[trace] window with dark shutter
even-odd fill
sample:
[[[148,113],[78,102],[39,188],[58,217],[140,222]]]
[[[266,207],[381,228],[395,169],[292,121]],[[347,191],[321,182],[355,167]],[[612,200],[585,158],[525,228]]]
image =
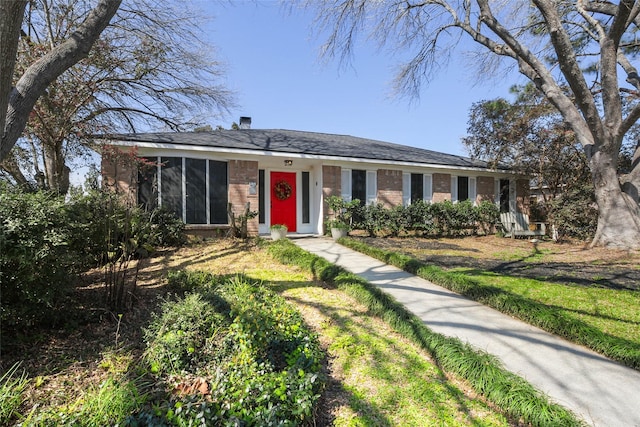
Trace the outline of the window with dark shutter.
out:
[[[210,224],[228,224],[227,212],[228,194],[228,180],[227,163],[222,161],[209,160],[209,186],[210,208]]]
[[[309,172],[302,172],[301,176],[302,180],[302,223],[306,224],[310,223],[310,176]]]
[[[352,170],[352,200],[356,199],[360,200],[361,204],[365,204],[367,199],[366,186],[366,170]]]
[[[469,179],[470,178],[466,177],[459,176],[457,180],[458,184],[456,185],[458,186],[457,193],[457,200],[462,201],[469,199]]]
[[[411,173],[411,203],[414,203],[420,200],[423,200],[424,194],[424,178],[423,174],[417,174]]]
[[[206,198],[206,160],[202,159],[197,159],[185,158],[185,165],[186,193],[186,224],[207,224]]]
[[[178,157],[161,157],[161,178],[160,183],[161,201],[162,207],[169,211],[174,213],[177,217],[184,220],[183,215],[183,207],[182,202],[183,198],[182,187],[182,158]]]

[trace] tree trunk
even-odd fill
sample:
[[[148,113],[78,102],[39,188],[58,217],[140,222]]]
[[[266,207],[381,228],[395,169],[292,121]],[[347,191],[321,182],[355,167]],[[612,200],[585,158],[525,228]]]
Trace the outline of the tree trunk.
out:
[[[12,1],[0,1],[0,136],[1,138],[5,127],[6,116],[12,85],[14,69],[16,58],[20,31],[24,16],[25,7],[28,2],[25,0],[16,0]]]
[[[0,168],[10,175],[16,182],[16,184],[26,189],[32,189],[32,185],[23,173],[14,155],[11,152],[8,157],[4,159],[4,161],[0,162]]]
[[[61,195],[65,195],[68,191],[70,183],[70,169],[65,163],[65,158],[62,149],[62,143],[50,144],[45,143],[43,146],[44,163],[46,175],[47,185],[49,189]]]
[[[595,194],[599,212],[597,230],[591,246],[603,246],[612,248],[631,249],[640,249],[640,208],[630,195],[622,191],[616,169],[617,161],[617,152],[612,154],[600,149],[591,157],[590,164],[595,190]]]

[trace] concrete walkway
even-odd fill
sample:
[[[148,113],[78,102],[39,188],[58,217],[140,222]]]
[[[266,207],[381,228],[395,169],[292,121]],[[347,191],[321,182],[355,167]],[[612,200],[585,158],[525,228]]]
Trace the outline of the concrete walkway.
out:
[[[384,290],[422,319],[429,328],[436,332],[459,339],[498,357],[506,368],[524,378],[556,402],[572,411],[591,425],[599,427],[640,427],[640,372],[625,367],[585,348],[571,343],[477,303],[441,287],[372,258],[344,247],[327,238],[316,237],[291,240],[297,245],[364,278]]]

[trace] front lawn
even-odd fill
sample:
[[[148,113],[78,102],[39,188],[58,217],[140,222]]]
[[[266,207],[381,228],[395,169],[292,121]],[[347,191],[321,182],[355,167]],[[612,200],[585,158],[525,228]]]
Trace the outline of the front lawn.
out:
[[[379,240],[342,239],[341,243],[413,273],[433,282],[563,337],[583,345],[636,369],[640,368],[640,292],[624,285],[637,271],[638,254],[598,249],[593,251],[573,246],[546,244],[544,252],[530,242],[507,239],[470,237],[440,242],[436,239],[425,240],[422,249],[411,239]],[[505,250],[489,252],[478,249],[478,244],[486,241],[494,242],[493,247],[513,245],[512,253],[518,253],[521,267],[514,273],[505,268],[503,256]],[[558,271],[575,272],[576,277],[588,267],[590,275],[597,274],[600,280],[574,281],[562,274],[563,279],[536,277],[550,265]],[[494,269],[495,264],[502,269]]]
[[[400,335],[374,313],[369,305],[326,282],[327,277],[317,277],[309,268],[286,265],[257,245],[235,240],[217,240],[159,253],[145,262],[140,272],[138,302],[132,311],[119,315],[99,310],[100,273],[86,275],[86,283],[75,292],[81,304],[69,305],[68,322],[64,329],[37,329],[3,343],[2,372],[20,361],[16,371],[0,380],[0,411],[3,425],[145,425],[182,425],[190,422],[218,422],[224,415],[230,424],[244,418],[251,425],[264,425],[282,414],[290,425],[316,425],[356,426],[365,425],[405,426],[410,425],[496,426],[519,425],[521,415],[507,407],[500,409],[480,396],[463,377],[447,372],[423,348]],[[316,371],[318,350],[313,344],[316,335],[324,356],[320,371]],[[278,301],[283,298],[296,310],[292,311]],[[303,325],[296,321],[296,311],[302,313]],[[257,407],[257,419],[246,414]],[[314,396],[322,392],[318,402]]]

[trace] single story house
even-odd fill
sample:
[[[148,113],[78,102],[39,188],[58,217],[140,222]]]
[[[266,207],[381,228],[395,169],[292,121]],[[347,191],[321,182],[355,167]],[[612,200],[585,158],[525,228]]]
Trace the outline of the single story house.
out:
[[[174,211],[195,232],[205,233],[228,225],[227,205],[231,202],[234,212],[240,214],[248,205],[260,214],[250,221],[248,228],[250,233],[268,233],[271,224],[286,224],[290,233],[322,234],[328,213],[326,198],[337,194],[348,200],[354,199],[391,206],[411,203],[418,199],[434,202],[449,200],[494,201],[504,211],[526,211],[528,182],[507,169],[492,169],[484,162],[456,155],[374,140],[349,136],[291,130],[251,129],[249,118],[241,118],[240,129],[203,132],[124,134],[108,136],[106,143],[123,151],[135,146],[137,155],[154,163],[142,173],[133,167],[120,165],[104,156],[102,162],[103,183],[130,195],[132,199],[149,206],[164,206]]]

